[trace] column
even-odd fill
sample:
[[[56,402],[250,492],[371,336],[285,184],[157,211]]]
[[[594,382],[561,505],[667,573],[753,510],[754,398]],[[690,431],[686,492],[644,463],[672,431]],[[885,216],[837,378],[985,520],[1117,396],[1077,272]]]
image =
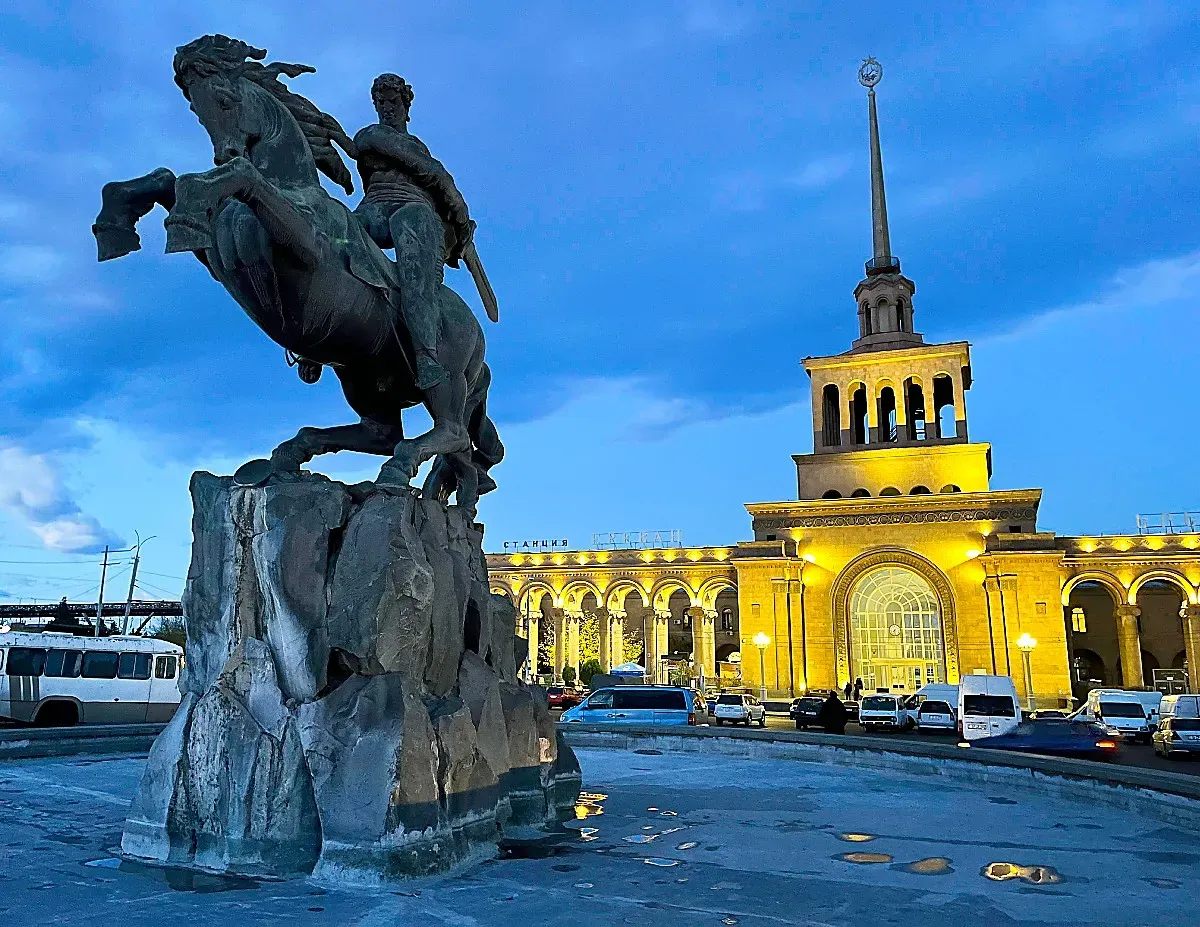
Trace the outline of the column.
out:
[[[671,616],[670,611],[654,612],[649,621],[650,640],[647,647],[647,653],[650,664],[646,667],[649,678],[652,684],[663,684],[667,682],[662,658],[669,653],[669,646],[668,639]]]
[[[612,668],[611,655],[611,633],[612,617],[606,608],[598,608],[596,612],[599,629],[599,651],[598,658],[602,672],[607,673]]]
[[[526,617],[527,631],[528,653],[525,676],[526,680],[531,682],[536,679],[538,671],[539,625],[539,615],[531,614]]]
[[[692,661],[696,668],[697,674],[702,677],[705,685],[712,685],[715,675],[716,664],[715,655],[715,619],[718,613],[698,607],[690,607],[685,612],[691,619],[693,640]]]
[[[570,666],[576,671],[576,679],[578,679],[579,663],[579,626],[582,619],[582,614],[578,612],[564,612],[564,666]]]
[[[1138,618],[1140,614],[1140,607],[1133,605],[1120,605],[1115,608],[1119,648],[1122,671],[1122,684],[1124,688],[1138,688],[1144,685]]]
[[[1186,656],[1189,677],[1188,682],[1188,692],[1200,692],[1200,604],[1187,604],[1181,610]]]
[[[618,666],[625,662],[624,633],[627,614],[622,611],[609,612],[610,620],[609,655],[610,668]]]
[[[554,681],[560,680],[565,658],[565,641],[564,614],[563,609],[556,607],[543,608],[543,615],[551,621],[554,634]]]

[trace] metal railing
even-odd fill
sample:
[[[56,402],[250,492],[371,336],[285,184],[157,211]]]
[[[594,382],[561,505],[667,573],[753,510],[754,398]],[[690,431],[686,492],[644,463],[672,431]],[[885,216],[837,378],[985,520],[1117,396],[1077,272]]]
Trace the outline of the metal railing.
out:
[[[1138,533],[1142,535],[1168,535],[1200,533],[1200,511],[1141,514],[1136,515]]]

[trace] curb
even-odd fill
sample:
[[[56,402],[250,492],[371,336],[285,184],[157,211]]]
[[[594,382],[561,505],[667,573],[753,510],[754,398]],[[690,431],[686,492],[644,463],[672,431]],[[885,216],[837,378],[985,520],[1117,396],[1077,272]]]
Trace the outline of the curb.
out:
[[[125,724],[84,726],[65,728],[17,728],[0,730],[0,760],[103,754],[147,754],[158,735],[166,724]]]
[[[954,744],[901,741],[885,742],[878,738],[765,730],[727,731],[701,727],[628,726],[619,729],[579,723],[557,724],[571,747],[631,750],[653,747],[667,753],[700,753],[759,759],[784,759],[849,766],[869,766],[916,774],[937,776],[967,784],[986,784],[1018,789],[1029,789],[1077,801],[1099,802],[1200,832],[1200,776],[1108,765],[1097,762],[977,748],[962,748]]]

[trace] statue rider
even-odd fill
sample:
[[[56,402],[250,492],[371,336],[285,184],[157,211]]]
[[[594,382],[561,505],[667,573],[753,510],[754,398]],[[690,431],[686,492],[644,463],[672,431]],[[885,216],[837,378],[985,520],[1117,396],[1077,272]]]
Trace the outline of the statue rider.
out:
[[[424,391],[437,385],[446,375],[436,356],[439,319],[438,288],[443,279],[443,264],[456,267],[471,242],[475,224],[469,218],[467,205],[448,171],[407,128],[414,93],[412,87],[398,75],[386,73],[375,78],[370,93],[380,121],[359,131],[353,140],[365,196],[354,212],[372,239],[382,249],[393,248],[401,285],[402,311],[415,354],[417,386]]]

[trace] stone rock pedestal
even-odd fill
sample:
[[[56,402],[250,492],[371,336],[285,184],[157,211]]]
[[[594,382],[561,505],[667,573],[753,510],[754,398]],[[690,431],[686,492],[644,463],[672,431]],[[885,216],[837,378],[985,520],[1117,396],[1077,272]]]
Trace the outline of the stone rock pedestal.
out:
[[[367,483],[350,487],[310,473],[253,487],[236,486],[231,478],[197,472],[192,479],[194,549],[183,604],[188,636],[180,708],[154,746],[123,832],[122,851],[126,857],[160,864],[267,877],[316,876],[370,882],[442,871],[475,856],[493,855],[505,834],[522,841],[556,831],[572,815],[581,780],[574,754],[557,735],[541,689],[517,680],[527,649],[515,633],[515,613],[506,598],[490,595],[480,530],[456,507]]]

